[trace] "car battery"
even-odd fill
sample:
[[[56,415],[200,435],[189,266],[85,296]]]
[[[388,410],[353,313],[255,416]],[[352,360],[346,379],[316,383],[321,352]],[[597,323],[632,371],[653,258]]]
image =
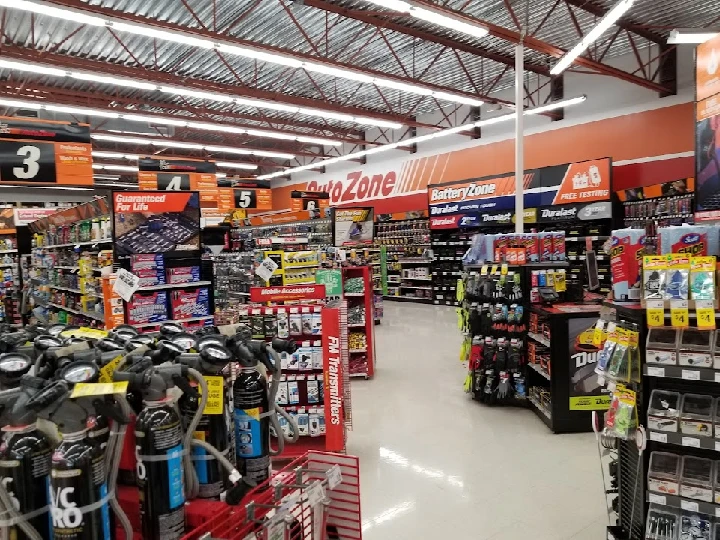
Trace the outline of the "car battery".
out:
[[[130,301],[126,305],[127,322],[131,325],[139,325],[164,321],[168,319],[167,298],[168,298],[167,291],[156,291],[152,292],[136,292]]]
[[[209,289],[206,287],[201,287],[188,291],[173,291],[171,294],[171,307],[173,319],[178,320],[208,316],[210,315]]]

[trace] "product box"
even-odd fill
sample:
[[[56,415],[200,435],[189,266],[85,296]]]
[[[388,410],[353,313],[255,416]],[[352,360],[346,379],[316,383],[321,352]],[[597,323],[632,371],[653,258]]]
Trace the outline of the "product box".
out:
[[[145,287],[149,286],[162,285],[166,284],[164,259],[162,254],[137,254],[131,256],[131,272],[140,278],[140,287]]]
[[[201,317],[210,315],[209,291],[207,287],[200,287],[196,289],[188,291],[173,291],[171,295],[171,304],[172,318],[176,320]]]
[[[644,251],[644,240],[645,234],[643,230],[635,229],[622,229],[613,231],[611,246],[611,260],[612,282],[614,298],[618,300],[640,300],[641,277],[640,272],[642,267],[641,262]]]
[[[539,233],[538,236],[539,251],[540,257],[540,262],[547,262],[552,261],[553,257],[554,250],[553,241],[553,233]]]
[[[128,324],[133,325],[161,322],[168,320],[167,299],[167,291],[157,291],[146,293],[139,292],[134,294],[130,302],[127,302],[126,306],[127,320]]]
[[[557,232],[553,233],[552,246],[553,244],[553,261],[566,261],[565,240],[565,235],[564,231],[562,232]]]
[[[526,257],[527,261],[532,263],[539,262],[540,258],[539,250],[538,237],[538,233],[529,233],[522,236],[526,252]]]
[[[200,281],[200,266],[186,266],[188,267],[167,268],[167,282],[170,284],[175,284],[190,283]]]

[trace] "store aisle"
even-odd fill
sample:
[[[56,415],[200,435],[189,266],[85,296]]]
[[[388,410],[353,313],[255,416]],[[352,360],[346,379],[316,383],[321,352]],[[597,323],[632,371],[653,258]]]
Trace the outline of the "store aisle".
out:
[[[529,410],[487,407],[473,401],[461,390],[466,368],[457,360],[461,340],[454,309],[387,301],[382,325],[376,328],[378,361],[375,380],[352,380],[354,431],[349,434],[349,453],[360,456],[364,540],[432,539],[447,535],[454,540],[563,540],[603,540],[606,520],[597,450],[593,434],[555,435]]]

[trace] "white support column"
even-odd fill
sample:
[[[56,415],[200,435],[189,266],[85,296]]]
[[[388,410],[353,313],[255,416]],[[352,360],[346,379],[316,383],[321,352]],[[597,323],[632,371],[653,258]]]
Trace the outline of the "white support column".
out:
[[[524,64],[523,60],[524,52],[524,47],[522,43],[518,43],[515,48],[515,104],[516,108],[515,153],[515,214],[516,218],[515,233],[522,233],[524,225],[524,118],[523,112],[524,102]]]

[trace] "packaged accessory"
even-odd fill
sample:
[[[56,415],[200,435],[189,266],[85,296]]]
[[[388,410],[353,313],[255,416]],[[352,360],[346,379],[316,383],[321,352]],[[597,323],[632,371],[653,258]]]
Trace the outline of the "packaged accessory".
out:
[[[309,424],[310,421],[308,413],[300,413],[297,415],[297,419],[298,431],[300,436],[306,436],[310,435],[310,431]]]
[[[319,381],[312,379],[308,379],[307,384],[307,388],[308,404],[317,404],[320,402],[319,395]]]
[[[662,256],[651,256],[647,255],[643,257],[643,292],[645,300],[663,300],[665,296],[665,284],[667,265],[667,258]]]
[[[296,381],[288,381],[288,403],[291,405],[296,405],[300,403],[300,396],[298,382]]]
[[[677,351],[679,335],[679,331],[675,328],[669,327],[654,327],[648,329],[648,336],[646,340],[646,363],[651,364],[677,365]]]
[[[653,492],[661,493],[671,495],[678,495],[680,488],[680,470],[681,464],[679,455],[663,452],[652,452],[648,472],[648,489]]]
[[[289,333],[289,324],[288,315],[285,309],[279,308],[277,310],[277,337],[281,339],[288,339],[290,334]]]
[[[311,437],[315,437],[320,436],[320,425],[319,416],[316,411],[309,414],[309,433]]]
[[[199,287],[196,289],[187,291],[185,290],[174,290],[171,294],[172,318],[176,320],[209,316],[210,314],[209,289],[206,287]]]
[[[263,322],[264,334],[265,338],[272,338],[276,337],[277,333],[277,319],[274,313],[272,308],[266,308],[264,317],[263,318]]]
[[[679,341],[678,350],[678,363],[681,365],[697,367],[710,368],[713,366],[713,360],[712,348],[714,336],[712,331],[708,331],[698,330],[694,328],[687,328],[682,330]]]
[[[302,327],[302,318],[298,308],[290,308],[289,323],[289,332],[290,336],[299,336],[303,334]]]
[[[684,394],[682,401],[680,419],[680,431],[684,434],[703,437],[713,437],[714,401],[711,396],[695,394]]]
[[[313,321],[313,314],[311,313],[309,308],[302,308],[301,320],[302,328],[302,335],[312,335]]]
[[[713,502],[713,488],[714,464],[712,460],[708,459],[691,456],[684,456],[682,460],[682,467],[680,493],[681,497],[699,500],[707,502]]]
[[[282,380],[279,384],[276,399],[277,404],[282,405],[289,405],[288,396],[288,383]]]
[[[681,395],[677,392],[661,390],[656,390],[652,392],[648,409],[648,428],[652,430],[672,432],[677,432],[679,423],[680,411]]]
[[[682,255],[669,255],[667,261],[665,296],[665,300],[687,300],[689,293],[689,284],[690,262],[689,257]]]
[[[605,416],[605,428],[604,433],[608,436],[624,439],[627,439],[634,435],[635,428],[637,427],[636,396],[635,392],[626,388],[622,385],[617,385],[613,395],[610,407]]]
[[[323,356],[322,341],[314,341],[312,349],[312,362],[314,370],[322,370],[324,366],[323,365]]]
[[[681,516],[680,534],[679,537],[680,540],[711,540],[711,532],[712,522],[710,517],[706,515],[693,512],[684,512]]]
[[[645,538],[648,540],[677,540],[678,536],[680,520],[680,512],[668,507],[651,504],[648,513],[646,525],[646,533]]]
[[[171,284],[175,284],[190,283],[200,281],[200,266],[189,266],[185,267],[167,268],[167,281]]]

